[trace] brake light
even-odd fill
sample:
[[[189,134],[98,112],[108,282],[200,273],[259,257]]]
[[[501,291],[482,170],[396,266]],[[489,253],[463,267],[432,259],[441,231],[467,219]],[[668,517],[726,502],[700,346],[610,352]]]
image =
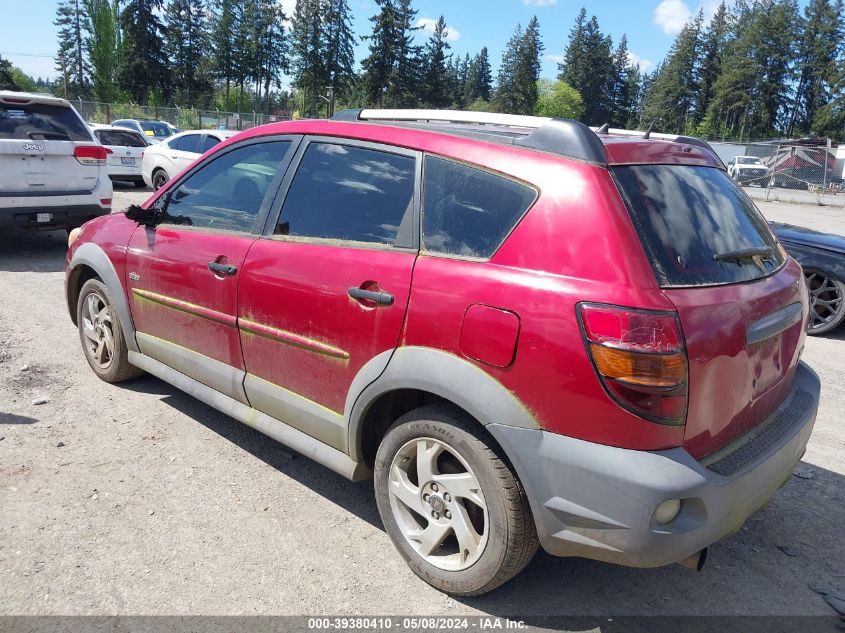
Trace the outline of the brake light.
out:
[[[78,146],[74,149],[74,156],[80,164],[87,165],[103,165],[106,163],[107,155],[106,149],[102,146],[90,145]]]
[[[107,155],[111,155],[115,152],[109,148],[105,148],[105,150]]]
[[[688,364],[680,325],[676,313],[661,312],[581,302],[576,308],[588,354],[606,391],[620,406],[650,421],[671,425],[683,425],[686,415],[688,388]]]

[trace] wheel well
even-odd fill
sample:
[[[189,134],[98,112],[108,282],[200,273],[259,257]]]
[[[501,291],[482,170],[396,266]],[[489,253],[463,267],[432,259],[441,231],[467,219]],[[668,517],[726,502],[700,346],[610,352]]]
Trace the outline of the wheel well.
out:
[[[445,403],[464,413],[470,415],[465,410],[446,399],[427,391],[415,389],[398,389],[379,396],[377,400],[371,404],[365,415],[360,431],[360,445],[364,462],[371,467],[374,465],[377,451],[380,444],[389,427],[400,417],[410,411],[425,405],[437,403]]]
[[[80,291],[83,285],[90,279],[101,279],[92,267],[82,264],[74,269],[70,274],[68,279],[67,298],[70,315],[74,325],[78,325],[77,320],[76,311]]]

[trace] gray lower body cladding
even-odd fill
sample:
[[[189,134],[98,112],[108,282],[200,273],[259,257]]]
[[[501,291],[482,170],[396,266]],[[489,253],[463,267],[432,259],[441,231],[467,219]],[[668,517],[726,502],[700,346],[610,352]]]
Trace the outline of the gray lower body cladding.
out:
[[[511,459],[528,494],[542,547],[556,556],[579,556],[636,567],[655,567],[678,562],[734,532],[789,479],[796,463],[801,459],[813,427],[818,406],[820,386],[818,376],[802,362],[798,369],[793,390],[805,392],[809,397],[802,396],[803,407],[790,429],[733,475],[725,476],[707,468],[681,448],[658,451],[637,451],[596,444],[548,432],[494,424],[487,427]],[[675,519],[662,526],[654,518],[655,509],[662,501],[681,499],[681,510]]]

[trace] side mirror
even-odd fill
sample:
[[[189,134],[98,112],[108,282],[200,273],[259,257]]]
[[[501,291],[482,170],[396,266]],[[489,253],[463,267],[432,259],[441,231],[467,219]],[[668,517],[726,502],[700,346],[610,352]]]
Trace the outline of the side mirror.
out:
[[[161,208],[157,205],[145,209],[138,205],[130,205],[124,213],[127,218],[136,222],[140,225],[148,227],[154,227],[162,220],[162,213]]]

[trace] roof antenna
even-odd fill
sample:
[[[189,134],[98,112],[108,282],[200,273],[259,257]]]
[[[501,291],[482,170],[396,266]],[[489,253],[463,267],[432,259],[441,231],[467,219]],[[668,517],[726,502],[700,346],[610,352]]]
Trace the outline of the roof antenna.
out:
[[[658,121],[658,118],[654,118],[645,133],[643,138],[645,139],[649,139],[650,135]]]
[[[598,134],[607,134],[609,130],[609,123],[605,122],[602,126],[597,129],[595,133]]]

